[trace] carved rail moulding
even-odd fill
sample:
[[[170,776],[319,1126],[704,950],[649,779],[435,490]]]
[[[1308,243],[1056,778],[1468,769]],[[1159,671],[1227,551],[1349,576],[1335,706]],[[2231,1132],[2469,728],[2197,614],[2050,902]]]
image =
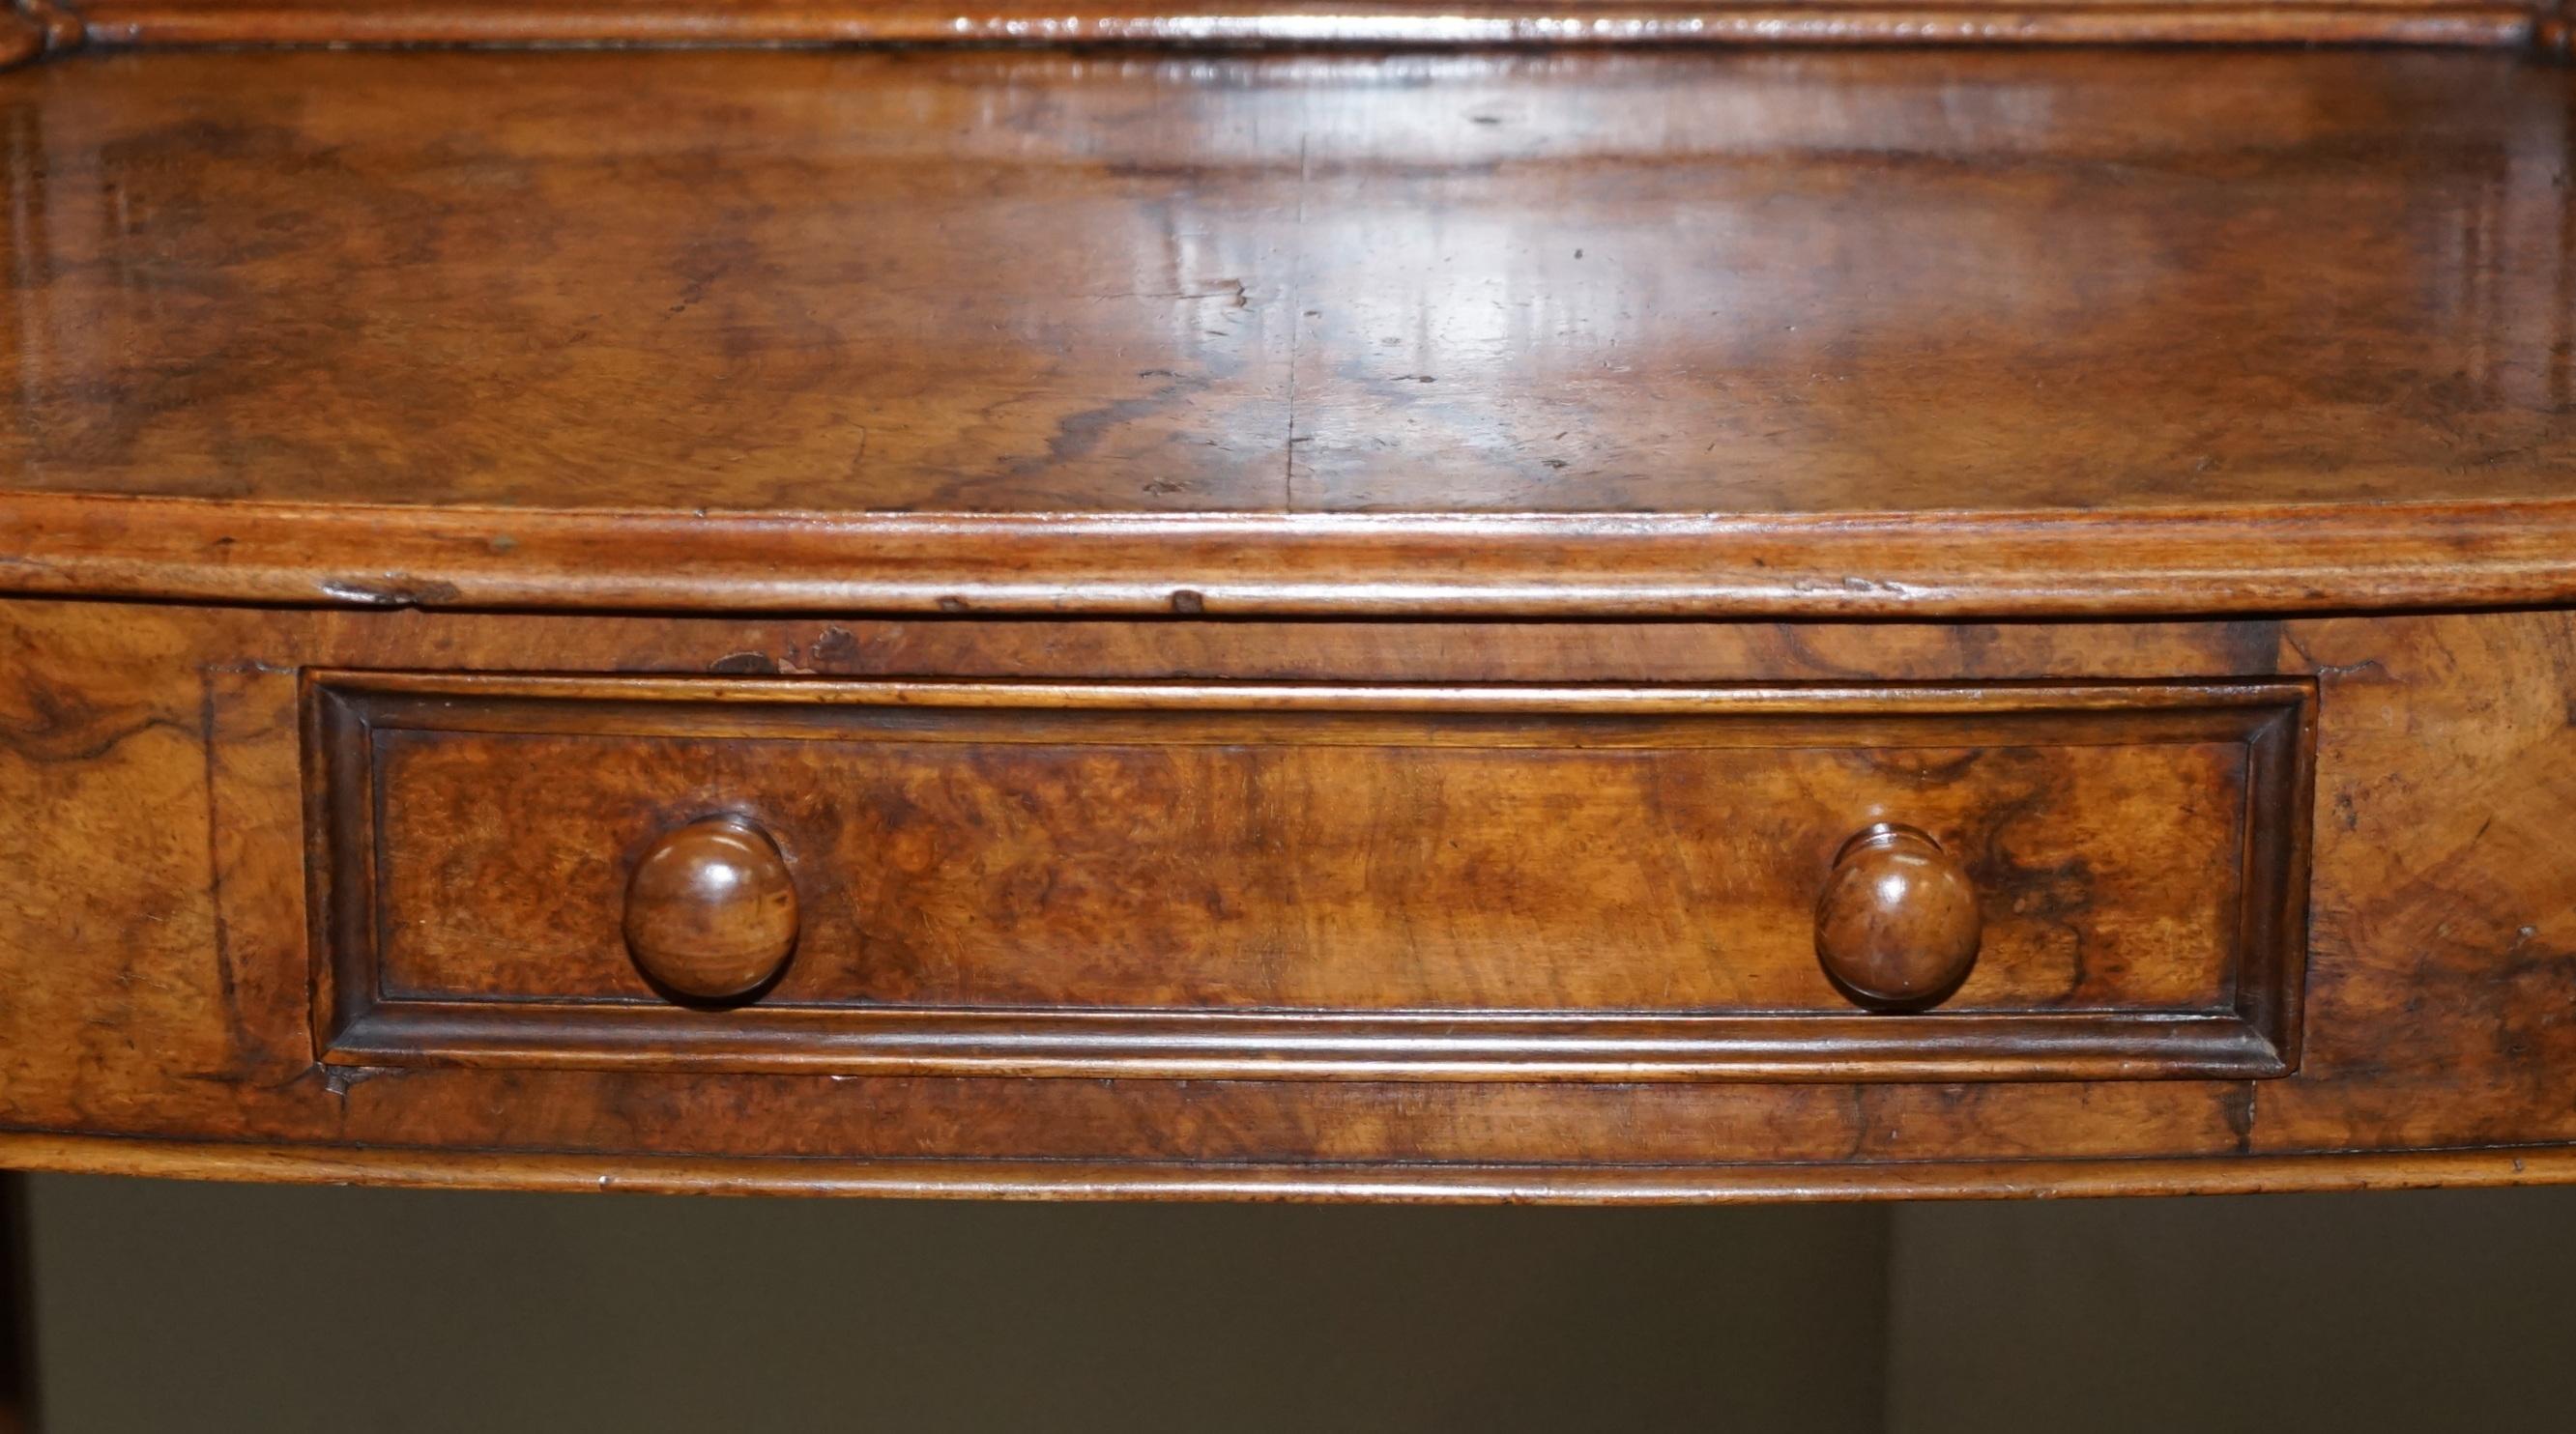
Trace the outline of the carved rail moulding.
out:
[[[1176,46],[1309,45],[1869,45],[1878,44],[2359,43],[2501,47],[2551,44],[2566,28],[2555,7],[2425,0],[2151,0],[2138,4],[1848,3],[1844,0],[1774,0],[1770,3],[1656,3],[1646,0],[1598,0],[1440,5],[1420,0],[1217,0],[1204,4],[1095,0],[1067,5],[1015,0],[966,9],[938,0],[635,0],[601,5],[450,0],[94,0],[75,17],[40,0],[19,0],[20,24],[57,37],[51,44],[19,36],[0,55],[11,63],[81,39],[106,46],[349,45],[814,45],[888,43],[1141,44]]]

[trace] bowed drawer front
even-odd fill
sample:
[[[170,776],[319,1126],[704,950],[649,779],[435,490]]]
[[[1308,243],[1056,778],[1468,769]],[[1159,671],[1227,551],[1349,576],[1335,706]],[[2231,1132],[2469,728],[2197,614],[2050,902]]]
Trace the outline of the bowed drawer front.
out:
[[[503,677],[321,673],[306,679],[319,1037],[331,1062],[877,1073],[1461,1079],[2031,1079],[2277,1075],[2295,1064],[2314,688],[2307,681],[1833,688],[1367,687]]]

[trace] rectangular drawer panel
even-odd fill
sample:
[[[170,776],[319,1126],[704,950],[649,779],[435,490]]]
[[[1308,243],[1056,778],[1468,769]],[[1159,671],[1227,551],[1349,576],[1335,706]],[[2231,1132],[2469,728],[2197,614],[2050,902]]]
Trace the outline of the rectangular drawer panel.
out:
[[[1745,689],[998,684],[316,674],[309,683],[324,1046],[335,1060],[1029,1073],[1577,1078],[1955,1078],[2277,1073],[2292,1059],[2310,692],[2303,683]],[[643,977],[623,930],[629,880],[662,835],[715,815],[744,819],[774,843],[795,888],[795,947],[776,981],[738,1002],[677,1002]],[[1967,978],[1929,1010],[1863,1011],[1817,959],[1816,903],[1846,841],[1877,821],[1918,827],[1954,856],[1974,887],[1983,936]]]

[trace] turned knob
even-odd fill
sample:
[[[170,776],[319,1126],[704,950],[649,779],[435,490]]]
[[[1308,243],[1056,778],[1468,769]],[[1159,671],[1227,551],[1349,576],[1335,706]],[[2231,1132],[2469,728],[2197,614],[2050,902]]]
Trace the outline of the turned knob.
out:
[[[1959,861],[1928,834],[1910,827],[1882,822],[1856,835],[1840,850],[1817,906],[1815,945],[1822,966],[1847,995],[1863,1005],[1896,1008],[1927,1006],[1950,993],[1965,978],[1978,953],[1982,926],[1975,890]]]
[[[628,884],[624,918],[625,939],[639,968],[663,989],[681,996],[709,1000],[731,999],[755,990],[776,977],[796,943],[799,921],[798,902],[792,876],[776,844],[754,824],[737,817],[719,815],[666,832],[644,853]]]

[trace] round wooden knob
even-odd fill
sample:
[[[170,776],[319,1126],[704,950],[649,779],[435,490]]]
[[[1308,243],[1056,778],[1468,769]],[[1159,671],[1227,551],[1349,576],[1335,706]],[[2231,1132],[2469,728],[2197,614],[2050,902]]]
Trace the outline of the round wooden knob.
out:
[[[756,826],[738,817],[722,816],[698,821],[664,834],[646,852],[629,880],[624,917],[624,933],[637,967],[666,991],[690,998],[721,1000],[742,996],[763,986],[779,973],[797,940],[799,913],[794,881],[776,844]]]
[[[1864,1005],[1894,1008],[1920,1007],[1939,1001],[1963,981],[1978,954],[1982,925],[1975,890],[1961,864],[1928,834],[1910,827],[1882,823],[1868,828],[1844,844],[1817,905],[1815,944],[1822,966],[1849,997]]]

